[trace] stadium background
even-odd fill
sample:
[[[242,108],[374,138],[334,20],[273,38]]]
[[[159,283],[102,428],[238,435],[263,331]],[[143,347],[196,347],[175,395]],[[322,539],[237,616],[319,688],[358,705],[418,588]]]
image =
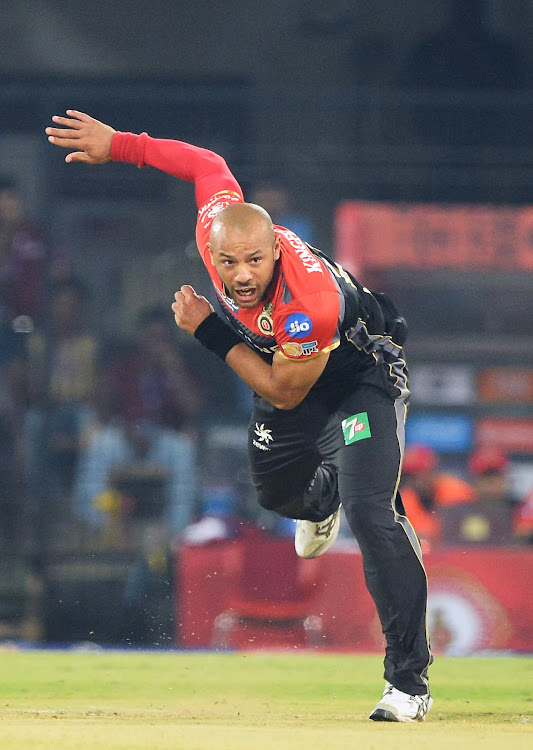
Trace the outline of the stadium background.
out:
[[[417,393],[413,396],[410,439],[433,444],[446,468],[464,475],[467,457],[481,434],[501,444],[511,454],[510,477],[514,496],[525,496],[533,486],[533,363],[531,294],[533,286],[529,216],[533,178],[533,134],[529,126],[533,107],[532,6],[527,1],[486,0],[486,29],[510,41],[520,59],[520,80],[495,86],[447,87],[415,84],[410,59],[420,41],[445,24],[451,2],[406,2],[392,9],[387,2],[260,2],[198,3],[160,2],[68,3],[58,0],[4,0],[0,22],[0,172],[17,178],[29,213],[41,222],[51,245],[67,249],[75,272],[93,290],[92,325],[109,340],[133,329],[136,313],[147,304],[168,304],[177,285],[186,280],[210,295],[192,245],[194,229],[194,203],[191,188],[161,174],[116,164],[95,170],[64,165],[63,155],[47,144],[43,131],[52,114],[76,107],[120,129],[188,140],[223,153],[247,193],[262,179],[282,183],[289,193],[295,213],[312,219],[315,244],[355,265],[364,283],[391,291],[410,323],[409,356]],[[53,502],[44,461],[38,496],[28,497],[19,544],[2,554],[3,580],[0,617],[5,636],[50,641],[134,642],[207,646],[215,642],[212,630],[195,642],[194,602],[184,605],[187,586],[206,562],[196,547],[184,563],[179,539],[161,551],[158,539],[135,532],[127,545],[115,535],[85,544],[69,523],[68,508],[59,520],[49,512]],[[202,475],[208,478],[237,472],[240,500],[250,514],[253,501],[243,468],[244,409],[237,419],[213,407],[202,435]],[[531,608],[517,592],[508,612],[496,617],[499,593],[474,575],[477,551],[471,551],[472,569],[452,574],[454,595],[466,588],[478,622],[498,622],[493,640],[473,639],[476,648],[504,648],[510,610],[520,612],[518,650],[531,645]],[[408,207],[423,203],[426,211],[406,225],[413,238],[410,246],[372,263],[379,248],[360,244],[370,201],[399,205],[403,221]],[[167,559],[153,574],[135,613],[117,605],[139,559],[155,559],[162,551]],[[495,250],[489,261],[457,232],[456,204],[488,230],[481,240]],[[501,564],[529,576],[530,550],[512,550]],[[330,644],[355,647],[373,635],[329,631]],[[223,564],[223,575],[234,577],[237,563],[231,556]],[[222,621],[221,645],[226,645],[231,623]],[[330,618],[348,594],[328,604]],[[439,578],[457,561],[441,560]],[[338,554],[355,555],[346,539]],[[421,234],[434,251],[431,264]],[[184,612],[194,617],[184,633]],[[214,387],[222,370],[213,363]]]

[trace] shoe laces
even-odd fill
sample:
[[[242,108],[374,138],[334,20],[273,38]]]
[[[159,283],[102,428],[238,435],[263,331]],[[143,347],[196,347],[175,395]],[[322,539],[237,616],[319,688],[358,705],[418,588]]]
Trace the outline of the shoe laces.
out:
[[[317,536],[329,536],[333,530],[334,526],[335,526],[337,511],[330,516],[323,522],[317,524],[315,534]]]
[[[399,690],[389,683],[387,683],[382,698],[389,697],[400,699],[401,701],[411,705],[416,712],[414,718],[415,720],[424,717],[428,710],[429,706],[430,695],[429,693],[422,695],[411,695]]]

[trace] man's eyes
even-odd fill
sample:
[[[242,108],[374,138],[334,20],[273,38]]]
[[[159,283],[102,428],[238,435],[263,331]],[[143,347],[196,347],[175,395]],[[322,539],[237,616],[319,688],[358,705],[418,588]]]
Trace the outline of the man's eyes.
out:
[[[235,261],[228,259],[223,259],[221,262],[223,266],[230,267],[234,265],[235,265]],[[262,257],[258,256],[259,257],[254,257],[249,260],[248,263],[256,265],[260,263],[262,261]]]

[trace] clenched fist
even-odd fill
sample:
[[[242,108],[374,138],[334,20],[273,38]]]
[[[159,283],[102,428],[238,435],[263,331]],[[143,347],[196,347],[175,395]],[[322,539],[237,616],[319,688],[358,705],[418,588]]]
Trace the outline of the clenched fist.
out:
[[[197,294],[193,288],[189,285],[183,285],[179,291],[174,294],[175,302],[171,305],[174,315],[176,324],[182,329],[192,334],[196,331],[196,328],[215,310],[206,298]]]

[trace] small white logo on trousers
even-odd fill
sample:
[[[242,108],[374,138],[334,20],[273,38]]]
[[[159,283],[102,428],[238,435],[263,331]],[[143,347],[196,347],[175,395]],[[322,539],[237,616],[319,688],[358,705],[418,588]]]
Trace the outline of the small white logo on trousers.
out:
[[[256,422],[254,432],[258,439],[257,440],[253,439],[252,444],[257,448],[261,450],[268,451],[270,450],[269,444],[273,439],[271,430],[265,427],[264,423],[260,424]]]

